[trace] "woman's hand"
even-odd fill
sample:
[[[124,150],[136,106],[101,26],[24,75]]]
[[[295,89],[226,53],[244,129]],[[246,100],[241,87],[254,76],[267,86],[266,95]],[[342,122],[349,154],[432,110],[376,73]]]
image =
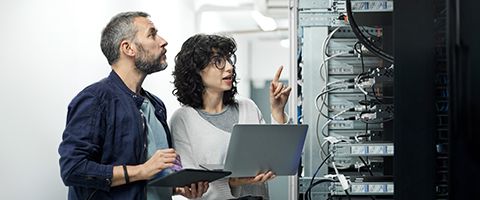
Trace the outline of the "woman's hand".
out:
[[[207,182],[199,182],[197,183],[192,183],[190,186],[180,187],[175,188],[175,194],[178,194],[183,196],[189,199],[192,199],[199,198],[207,191],[209,187],[209,183]]]
[[[282,65],[276,72],[274,77],[270,85],[270,99],[271,109],[272,115],[275,120],[280,123],[285,123],[286,121],[284,113],[284,109],[291,91],[291,87],[288,87],[279,81],[283,67]]]
[[[248,184],[258,184],[263,183],[274,178],[275,178],[275,176],[273,172],[269,171],[265,173],[261,173],[254,177],[247,177],[235,178],[231,178],[229,179],[229,183],[230,187],[234,187],[243,185]]]

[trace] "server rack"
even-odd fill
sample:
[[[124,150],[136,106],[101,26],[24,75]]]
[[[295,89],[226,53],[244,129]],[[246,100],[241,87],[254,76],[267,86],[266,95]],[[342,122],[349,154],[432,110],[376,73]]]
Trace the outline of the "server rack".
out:
[[[302,0],[291,3],[291,25],[294,25],[291,31],[292,44],[291,63],[295,68],[290,76],[297,95],[293,104],[296,110],[297,122],[311,124],[302,161],[303,170],[298,180],[299,196],[289,195],[289,199],[323,199],[338,198],[371,199],[392,199],[394,191],[393,174],[393,157],[394,153],[393,132],[393,113],[395,109],[393,103],[393,63],[381,59],[373,55],[370,50],[360,43],[347,22],[346,1],[332,0],[317,1],[311,0]],[[357,20],[362,26],[360,32],[376,39],[375,43],[391,53],[393,49],[392,19],[393,1],[353,1],[351,5]]]
[[[478,172],[479,156],[474,154],[480,149],[480,138],[476,119],[480,111],[480,93],[477,88],[480,83],[480,55],[480,32],[476,14],[480,8],[480,1],[442,0],[409,1],[391,1],[394,6],[392,30],[384,26],[385,44],[392,43],[383,47],[393,49],[395,61],[393,91],[394,119],[392,124],[382,125],[382,132],[392,132],[384,140],[392,139],[394,156],[386,158],[392,165],[382,165],[380,174],[392,172],[393,184],[376,180],[381,185],[394,188],[392,196],[381,194],[360,194],[350,191],[350,199],[383,199],[387,198],[404,199],[468,199],[477,198],[480,176]],[[322,51],[322,38],[326,38],[336,27],[349,28],[339,20],[336,12],[344,8],[342,1],[329,0],[323,1],[301,1],[292,2],[291,9],[297,11],[292,20],[297,22],[293,29],[292,64],[298,70],[291,77],[299,88],[297,98],[294,104],[298,114],[298,122],[315,124],[314,95],[321,92],[318,82],[321,78],[308,66],[319,66],[322,61],[316,52]],[[310,181],[304,181],[314,173],[314,164],[319,165],[321,160],[312,155],[321,148],[314,137],[310,137],[306,145],[303,161],[303,173],[298,182],[300,195],[289,199],[303,199],[302,195]],[[337,179],[331,184],[319,184],[314,193],[314,199],[327,199],[332,197],[346,195],[335,192],[343,190]],[[362,144],[349,145],[341,144],[333,147],[340,153],[354,149]],[[352,98],[341,94],[330,94],[332,99],[341,99],[345,102],[352,102]],[[348,68],[334,67],[339,63],[332,59],[327,68],[332,66],[338,70],[348,71]],[[389,20],[374,18],[370,24],[383,24]],[[365,184],[354,182],[349,187],[365,188]],[[324,175],[332,171],[324,166],[318,173]],[[329,133],[335,133],[335,129],[328,129]],[[366,1],[352,1],[359,3]],[[385,149],[390,145],[386,143]]]

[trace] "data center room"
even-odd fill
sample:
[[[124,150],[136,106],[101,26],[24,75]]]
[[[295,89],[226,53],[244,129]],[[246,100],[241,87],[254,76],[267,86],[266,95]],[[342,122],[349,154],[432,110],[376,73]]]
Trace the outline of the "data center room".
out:
[[[268,193],[271,200],[333,200],[342,199],[365,200],[377,199],[422,200],[438,200],[477,199],[480,176],[478,172],[480,140],[476,124],[476,116],[480,114],[480,93],[476,86],[480,85],[480,38],[480,30],[475,15],[480,9],[480,1],[443,0],[408,1],[392,0],[159,0],[107,0],[103,1],[9,0],[0,2],[0,37],[4,39],[0,62],[2,68],[1,91],[3,95],[0,106],[1,127],[0,156],[2,163],[0,199],[67,199],[68,190],[60,176],[58,147],[62,140],[68,104],[81,89],[102,78],[111,70],[100,49],[100,32],[112,16],[119,12],[137,10],[149,13],[160,34],[168,40],[167,69],[146,79],[143,86],[163,100],[167,109],[167,119],[181,106],[172,92],[174,60],[184,41],[192,35],[199,33],[228,35],[236,40],[238,93],[253,100],[264,115],[266,123],[270,123],[269,88],[278,66],[284,66],[280,81],[292,88],[286,110],[290,123],[309,125],[296,176],[279,176],[269,181]],[[177,195],[172,198],[178,200],[187,199]]]

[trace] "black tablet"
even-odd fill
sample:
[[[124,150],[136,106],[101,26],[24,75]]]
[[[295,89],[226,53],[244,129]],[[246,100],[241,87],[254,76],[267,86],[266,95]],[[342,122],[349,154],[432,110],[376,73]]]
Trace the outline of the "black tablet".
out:
[[[150,180],[149,185],[157,186],[170,187],[179,187],[188,186],[193,183],[201,182],[202,181],[211,182],[216,180],[227,176],[232,173],[228,171],[207,170],[197,169],[183,169],[181,170],[162,177],[154,179],[155,180]]]

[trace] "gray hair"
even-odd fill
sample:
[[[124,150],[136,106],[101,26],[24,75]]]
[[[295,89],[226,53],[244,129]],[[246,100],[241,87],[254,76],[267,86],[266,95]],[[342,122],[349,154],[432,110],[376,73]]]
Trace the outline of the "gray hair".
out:
[[[106,57],[110,65],[114,64],[119,58],[119,49],[121,41],[127,39],[134,40],[137,32],[136,28],[133,24],[134,19],[137,17],[149,17],[150,15],[144,12],[122,12],[113,17],[104,29],[103,29],[101,37],[101,49],[103,53]]]

